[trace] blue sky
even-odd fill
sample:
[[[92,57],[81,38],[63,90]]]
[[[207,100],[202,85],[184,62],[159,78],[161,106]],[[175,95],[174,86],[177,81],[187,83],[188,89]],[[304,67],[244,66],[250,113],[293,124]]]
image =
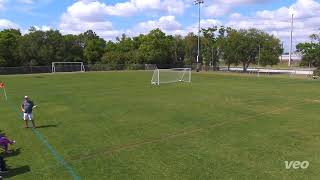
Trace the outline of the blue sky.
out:
[[[77,34],[90,29],[94,30],[99,35],[107,40],[113,40],[124,32],[130,36],[134,36],[142,33],[146,33],[152,29],[159,28],[169,34],[180,34],[184,35],[190,32],[196,32],[197,22],[197,9],[192,0],[0,0],[0,29],[11,28],[19,28],[23,33],[27,33],[27,29],[32,26],[45,30],[50,29],[58,29],[64,34],[72,33]],[[320,0],[212,0],[206,0],[202,6],[201,21],[202,27],[208,27],[216,25],[230,26],[234,28],[249,28],[253,27],[261,29],[275,35],[283,41],[286,47],[288,47],[290,26],[290,15],[295,13],[295,20],[294,43],[307,41],[310,34],[319,32],[320,22]]]
[[[52,0],[41,0],[35,1],[29,0],[24,1],[14,0],[8,0],[6,4],[5,9],[1,11],[1,18],[8,19],[18,24],[20,28],[26,29],[31,26],[37,25],[38,26],[46,25],[54,28],[58,28],[60,18],[63,13],[67,11],[67,8],[73,5],[77,1],[73,0],[62,0],[58,1]],[[279,7],[291,5],[294,1],[290,0],[283,0],[281,1],[274,1],[270,3],[265,2],[253,4],[245,3],[234,8],[233,12],[237,12],[244,15],[249,15],[254,13],[260,10],[271,10],[279,8]],[[129,27],[135,23],[152,19],[155,19],[155,17],[146,17],[147,13],[140,13],[142,14],[137,14],[132,17],[128,17],[122,18],[112,17],[114,25],[119,28],[125,27]],[[184,14],[177,16],[177,19],[184,25],[193,24],[197,19],[197,7],[193,5],[192,0],[189,3],[191,7],[187,8]],[[114,5],[118,3],[126,2],[126,0],[102,0],[98,1],[106,4]],[[165,15],[168,13],[163,13],[159,12],[161,13],[157,13],[158,16]],[[209,6],[205,2],[204,7]],[[32,3],[24,3],[26,2],[34,2]],[[223,19],[223,17],[219,17],[219,19]]]

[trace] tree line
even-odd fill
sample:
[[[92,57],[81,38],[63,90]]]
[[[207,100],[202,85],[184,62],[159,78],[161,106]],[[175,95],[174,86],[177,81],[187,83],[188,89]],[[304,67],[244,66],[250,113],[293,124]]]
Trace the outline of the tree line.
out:
[[[299,43],[297,46],[297,51],[301,53],[303,56],[301,64],[305,66],[317,67],[320,68],[320,34],[311,34],[310,37],[311,42]]]
[[[106,41],[91,30],[85,32],[78,35],[63,35],[57,30],[42,31],[32,27],[27,34],[22,34],[18,29],[7,29],[0,31],[0,67],[28,66],[46,66],[51,64],[51,62],[69,62],[82,61],[86,64],[139,64],[176,65],[190,65],[196,62],[197,58],[197,35],[190,33],[185,36],[177,35],[167,35],[159,29],[155,29],[146,34],[141,34],[135,37],[129,37],[124,34],[120,37],[117,37],[115,41]],[[209,65],[216,67],[223,63],[229,66],[234,65],[242,65],[244,72],[250,65],[260,63],[262,66],[279,64],[279,57],[283,51],[280,40],[272,35],[257,29],[247,29],[238,30],[222,26],[207,28],[201,30],[201,51],[200,62],[204,65]]]

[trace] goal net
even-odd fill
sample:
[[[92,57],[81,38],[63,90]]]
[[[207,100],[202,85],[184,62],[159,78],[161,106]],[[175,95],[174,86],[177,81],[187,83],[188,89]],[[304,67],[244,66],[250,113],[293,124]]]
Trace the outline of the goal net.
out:
[[[158,69],[157,66],[158,65],[152,64],[145,64],[145,70],[153,70]]]
[[[83,62],[52,62],[52,73],[61,72],[85,72],[85,70]]]
[[[151,84],[158,85],[165,83],[185,82],[191,82],[191,68],[175,68],[171,69],[155,69],[152,77]]]

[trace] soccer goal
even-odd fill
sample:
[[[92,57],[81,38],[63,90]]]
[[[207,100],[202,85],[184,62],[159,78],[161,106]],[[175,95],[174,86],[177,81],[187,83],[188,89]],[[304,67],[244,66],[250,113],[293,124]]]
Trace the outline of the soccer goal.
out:
[[[155,85],[159,85],[165,83],[185,82],[191,82],[191,68],[175,68],[171,69],[155,69],[152,77],[151,84]]]
[[[85,72],[85,68],[83,62],[52,62],[52,73],[61,72]]]

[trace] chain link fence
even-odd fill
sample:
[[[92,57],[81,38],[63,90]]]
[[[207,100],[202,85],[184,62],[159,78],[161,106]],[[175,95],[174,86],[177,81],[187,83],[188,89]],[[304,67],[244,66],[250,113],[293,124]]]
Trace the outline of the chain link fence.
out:
[[[192,70],[196,70],[197,66],[196,64],[191,65],[175,64],[174,65],[166,64],[157,65],[153,64],[97,64],[93,65],[85,65],[85,71],[113,71],[136,70],[153,70],[157,68],[161,69],[180,68],[191,68]],[[0,67],[0,75],[21,74],[31,74],[48,73],[52,73],[52,66],[23,66],[21,67]],[[279,69],[257,68],[248,68],[247,73],[251,74],[259,72],[259,73],[274,74],[299,74],[312,75],[314,69],[306,69],[301,68],[289,69]],[[229,69],[223,66],[219,67],[214,67],[210,66],[200,65],[199,68],[202,71],[218,71],[239,72],[237,73],[243,72],[243,69],[238,67],[232,67]],[[70,65],[61,65],[56,68],[57,72],[71,72],[80,71],[80,66]]]
[[[135,70],[152,70],[156,68],[166,69],[173,68],[185,68],[183,67],[190,68],[194,66],[174,65],[169,65],[141,64],[96,64],[94,65],[85,65],[85,71],[114,71]],[[19,67],[0,67],[0,75],[22,74],[29,74],[48,73],[52,73],[52,66],[23,66]],[[71,72],[80,71],[80,65],[57,65],[56,68],[56,72]]]

